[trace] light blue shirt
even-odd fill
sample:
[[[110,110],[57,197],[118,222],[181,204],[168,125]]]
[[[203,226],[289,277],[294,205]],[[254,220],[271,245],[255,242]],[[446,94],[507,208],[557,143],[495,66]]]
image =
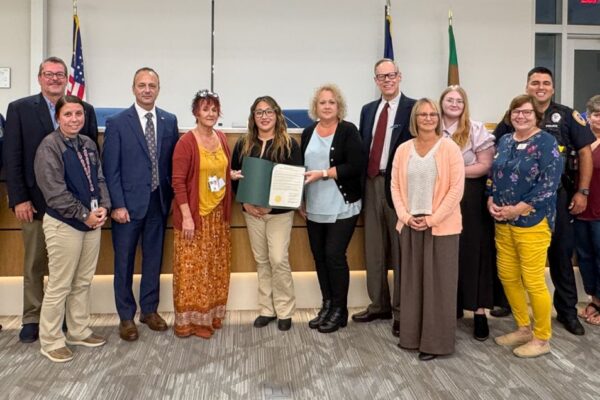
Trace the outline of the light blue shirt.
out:
[[[44,96],[43,97],[48,107],[52,122],[55,130],[58,128],[58,123],[56,120],[55,113],[56,115],[55,109],[55,105]]]
[[[361,200],[347,205],[334,179],[324,180],[321,179],[307,185],[305,189],[306,195],[306,207],[307,217],[310,221],[320,223],[334,223],[336,220],[349,218],[360,213],[361,207]],[[327,137],[321,137],[315,130],[307,146],[305,153],[305,165],[308,170],[322,170],[330,168],[329,159],[329,155],[334,136],[334,134]]]

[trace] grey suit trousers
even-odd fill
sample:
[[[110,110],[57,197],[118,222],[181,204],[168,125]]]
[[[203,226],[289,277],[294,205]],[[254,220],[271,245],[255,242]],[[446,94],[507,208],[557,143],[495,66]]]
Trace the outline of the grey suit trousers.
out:
[[[381,313],[393,311],[394,319],[399,320],[400,284],[400,252],[399,235],[396,229],[397,217],[394,209],[389,207],[386,200],[384,183],[386,179],[382,176],[377,176],[366,180],[365,194],[363,206],[364,213],[365,241],[365,257],[367,276],[367,289],[371,303],[368,308],[370,313]],[[388,270],[391,266],[394,271],[394,279],[393,298],[391,299],[388,281]]]

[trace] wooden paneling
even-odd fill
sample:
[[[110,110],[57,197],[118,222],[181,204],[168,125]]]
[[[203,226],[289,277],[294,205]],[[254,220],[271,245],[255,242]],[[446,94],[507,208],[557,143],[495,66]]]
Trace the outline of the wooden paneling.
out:
[[[12,211],[8,209],[5,183],[0,181],[0,276],[22,276],[23,247],[20,224],[16,219]],[[232,272],[252,272],[256,270],[240,205],[234,202],[232,213],[231,229],[232,247]],[[299,214],[295,213],[289,252],[290,262],[293,271],[314,271],[314,265],[306,231],[306,224],[304,220]],[[96,274],[103,275],[113,274],[113,253],[110,221],[102,229],[101,249]],[[349,266],[353,270],[364,270],[364,256],[363,245],[364,235],[361,217],[351,242],[348,253]],[[171,217],[168,218],[162,267],[162,273],[172,273],[173,235]],[[228,143],[231,149],[241,134],[231,132],[228,136]],[[138,247],[138,252],[136,256],[135,273],[141,272],[141,253]],[[298,141],[300,135],[293,135]],[[100,142],[104,137],[101,133]]]

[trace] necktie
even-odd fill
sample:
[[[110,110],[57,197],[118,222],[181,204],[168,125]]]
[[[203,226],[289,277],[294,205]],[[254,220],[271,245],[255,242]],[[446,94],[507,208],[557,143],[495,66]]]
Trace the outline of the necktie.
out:
[[[157,153],[157,148],[155,130],[154,124],[152,119],[154,114],[148,112],[145,116],[147,120],[145,131],[145,136],[151,160],[152,168],[152,191],[158,187],[159,181],[158,176]]]
[[[387,128],[388,113],[389,103],[386,102],[380,114],[376,127],[372,147],[370,153],[367,171],[368,176],[372,178],[378,175],[379,173],[383,147]]]

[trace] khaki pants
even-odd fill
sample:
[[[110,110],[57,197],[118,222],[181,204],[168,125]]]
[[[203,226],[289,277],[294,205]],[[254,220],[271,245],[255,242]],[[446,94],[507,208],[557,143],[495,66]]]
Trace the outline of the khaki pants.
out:
[[[295,299],[294,288],[288,256],[288,251],[294,212],[288,212],[281,214],[268,214],[261,218],[256,218],[244,212],[250,243],[257,266],[258,280],[258,300],[261,316],[276,316],[280,319],[291,318],[295,308]]]
[[[66,318],[69,337],[75,340],[83,340],[91,335],[89,312],[89,300],[90,286],[96,267],[100,247],[101,229],[84,232],[77,230],[66,224],[46,214],[43,221],[44,232],[46,239],[49,261],[48,267],[49,271],[48,283],[43,301],[40,319],[39,333],[41,344],[45,351],[51,351],[65,346],[65,337],[61,329],[66,307]]]
[[[44,276],[48,270],[48,259],[42,221],[38,220],[34,220],[31,222],[22,222],[22,234],[24,245],[23,286],[23,310],[22,323],[26,324],[39,322],[42,303],[44,294],[43,287]]]

